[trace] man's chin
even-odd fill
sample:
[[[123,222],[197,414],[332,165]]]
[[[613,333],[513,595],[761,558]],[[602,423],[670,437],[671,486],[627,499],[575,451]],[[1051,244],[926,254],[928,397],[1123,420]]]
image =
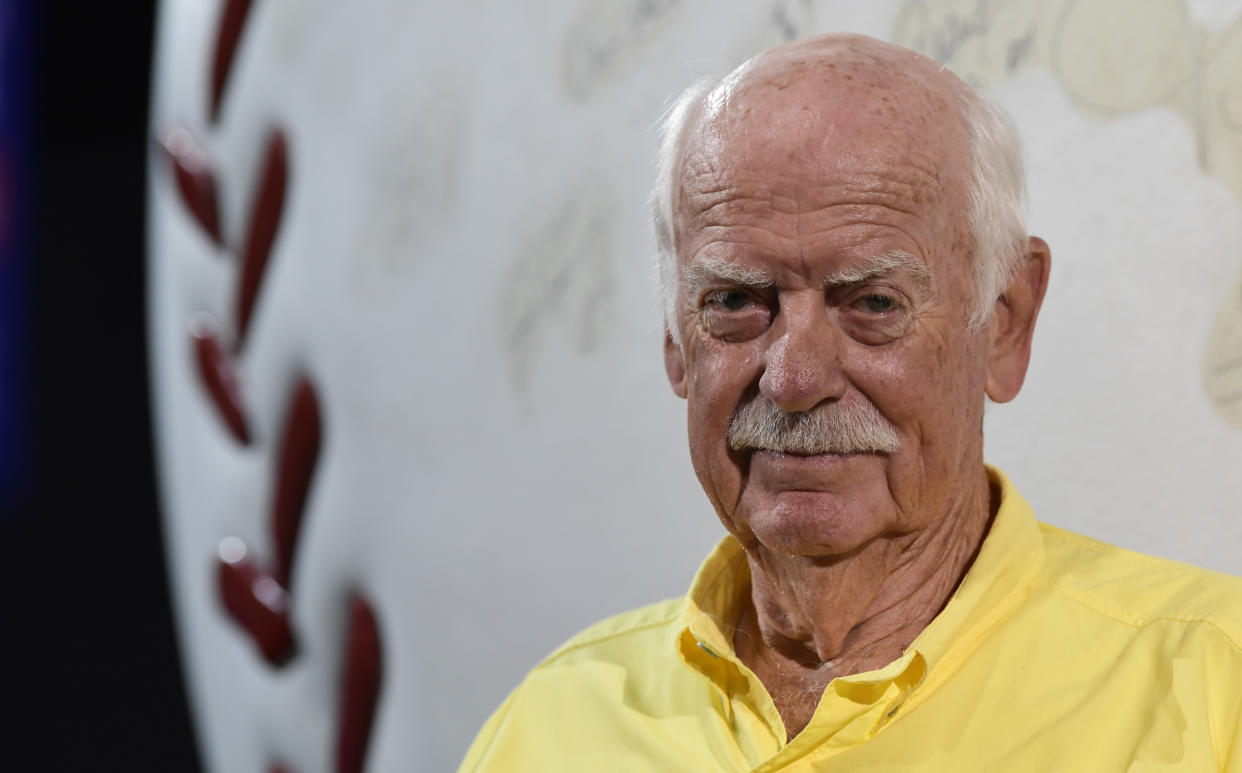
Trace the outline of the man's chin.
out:
[[[843,499],[835,494],[819,491],[785,491],[773,496],[766,506],[750,512],[746,525],[759,543],[769,550],[780,554],[814,557],[838,556],[851,552],[885,532],[887,520],[864,502]]]
[[[757,450],[752,453],[746,493],[743,498],[746,503],[748,530],[769,550],[792,555],[814,556],[837,555],[851,551],[885,531],[891,512],[882,457],[874,454],[802,454]]]

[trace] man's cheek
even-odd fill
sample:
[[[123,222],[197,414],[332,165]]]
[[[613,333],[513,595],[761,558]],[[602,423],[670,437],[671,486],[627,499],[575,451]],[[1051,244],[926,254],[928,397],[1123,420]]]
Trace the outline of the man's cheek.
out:
[[[733,382],[737,380],[739,369],[736,364],[731,365],[726,357],[722,357],[717,353],[708,351],[695,358],[695,366],[690,370],[691,378],[691,393],[697,397],[700,419],[707,418],[713,413],[727,412],[731,413],[733,406],[728,405],[730,392],[733,388]]]

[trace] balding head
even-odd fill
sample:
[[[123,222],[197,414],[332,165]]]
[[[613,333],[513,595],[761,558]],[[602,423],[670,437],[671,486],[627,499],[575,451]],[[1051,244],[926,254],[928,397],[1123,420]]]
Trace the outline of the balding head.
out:
[[[712,174],[724,164],[744,172],[748,166],[817,164],[831,177],[832,164],[870,163],[882,174],[884,166],[903,165],[913,171],[907,201],[950,221],[943,233],[953,234],[952,242],[928,247],[954,252],[969,261],[976,294],[968,316],[972,326],[983,325],[1024,249],[1026,238],[1022,217],[1023,178],[1017,141],[1005,115],[950,72],[915,52],[862,36],[835,34],[785,44],[758,55],[715,83],[700,82],[683,93],[670,110],[665,121],[655,215],[666,323],[674,335],[678,274],[677,250],[683,239],[679,200],[685,180]]]

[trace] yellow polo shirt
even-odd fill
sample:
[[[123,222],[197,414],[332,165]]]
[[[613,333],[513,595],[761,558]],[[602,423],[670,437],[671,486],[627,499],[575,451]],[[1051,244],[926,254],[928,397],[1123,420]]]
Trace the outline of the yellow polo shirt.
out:
[[[463,761],[461,772],[576,771],[1038,771],[1227,771],[1242,773],[1242,579],[1134,553],[1036,522],[1030,508],[1002,473],[989,471],[1002,490],[1002,503],[977,559],[940,615],[917,638],[898,660],[876,670],[831,681],[806,729],[790,740],[771,698],[759,680],[732,652],[731,630],[749,591],[749,570],[740,546],[730,537],[721,542],[701,567],[687,596],[613,617],[577,635],[536,667],[485,724]]]

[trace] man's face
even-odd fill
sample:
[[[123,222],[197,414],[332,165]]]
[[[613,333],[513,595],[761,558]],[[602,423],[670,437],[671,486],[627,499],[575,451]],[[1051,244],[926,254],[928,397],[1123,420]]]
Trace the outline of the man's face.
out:
[[[753,81],[709,98],[702,114],[689,129],[679,177],[675,223],[681,272],[676,337],[666,350],[673,387],[687,398],[691,455],[697,475],[727,528],[749,547],[756,542],[783,554],[840,555],[882,535],[915,534],[979,489],[988,336],[967,326],[972,299],[969,266],[970,238],[964,226],[967,145],[954,110],[901,77],[871,88],[825,89],[823,77],[809,71]],[[852,433],[831,453],[754,439],[729,444],[730,427],[739,408],[766,400],[784,412],[840,412],[897,441],[894,446],[859,444]]]

